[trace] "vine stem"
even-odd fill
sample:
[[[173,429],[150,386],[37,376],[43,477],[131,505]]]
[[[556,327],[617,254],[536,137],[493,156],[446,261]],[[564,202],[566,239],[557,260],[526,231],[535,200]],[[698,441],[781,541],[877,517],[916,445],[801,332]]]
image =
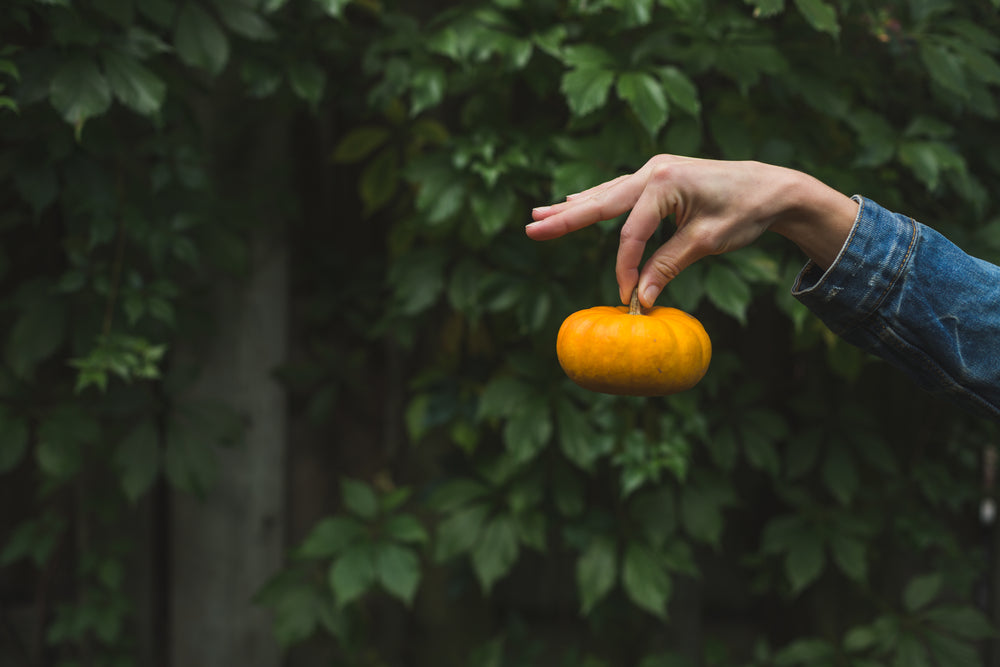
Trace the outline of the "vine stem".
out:
[[[637,285],[633,290],[631,296],[629,308],[629,315],[640,315],[644,314],[639,300],[638,289]]]

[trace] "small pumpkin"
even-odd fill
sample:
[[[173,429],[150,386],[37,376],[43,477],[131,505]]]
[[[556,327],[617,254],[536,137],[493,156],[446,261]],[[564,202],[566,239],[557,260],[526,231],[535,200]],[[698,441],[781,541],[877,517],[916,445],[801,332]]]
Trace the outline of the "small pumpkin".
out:
[[[711,341],[702,324],[695,317],[675,308],[655,306],[648,310],[641,308],[635,290],[629,307],[599,306],[575,312],[563,321],[557,337],[557,356],[564,371],[577,385],[589,390],[611,394],[638,396],[656,396],[672,394],[693,388],[705,374],[711,360]]]

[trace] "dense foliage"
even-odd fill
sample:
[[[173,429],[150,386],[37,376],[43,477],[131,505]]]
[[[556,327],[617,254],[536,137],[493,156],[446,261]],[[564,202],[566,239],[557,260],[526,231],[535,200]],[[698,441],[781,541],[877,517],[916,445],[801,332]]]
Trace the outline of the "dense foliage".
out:
[[[355,0],[9,0],[0,19],[0,267],[3,350],[0,378],[0,581],[25,574],[54,606],[42,636],[55,660],[127,665],[135,649],[123,572],[129,560],[127,512],[161,483],[179,492],[211,493],[215,448],[239,437],[240,420],[219,402],[190,401],[191,351],[212,334],[209,294],[218,277],[251,274],[247,239],[263,233],[287,243],[293,256],[295,354],[282,372],[297,419],[344,450],[369,448],[350,468],[328,471],[341,501],[289,549],[288,567],[263,586],[257,601],[275,612],[275,637],[295,655],[331,650],[340,664],[741,666],[977,666],[992,625],[976,605],[990,589],[989,535],[977,523],[983,449],[995,434],[987,425],[926,397],[893,371],[836,340],[787,294],[803,258],[779,238],[693,266],[668,287],[660,301],[698,314],[712,338],[716,355],[704,381],[690,392],[663,399],[616,398],[582,391],[566,380],[554,358],[555,331],[570,311],[614,301],[615,223],[604,224],[555,242],[532,244],[522,233],[530,209],[637,167],[656,152],[760,160],[793,166],[931,224],[987,259],[1000,260],[998,87],[1000,38],[996,4],[930,0],[484,0],[451,4]],[[376,415],[405,429],[404,447],[379,447],[381,427],[369,423],[370,440],[351,441],[341,420]],[[293,161],[259,159],[268,144],[292,145]],[[395,385],[406,405],[385,400]]]

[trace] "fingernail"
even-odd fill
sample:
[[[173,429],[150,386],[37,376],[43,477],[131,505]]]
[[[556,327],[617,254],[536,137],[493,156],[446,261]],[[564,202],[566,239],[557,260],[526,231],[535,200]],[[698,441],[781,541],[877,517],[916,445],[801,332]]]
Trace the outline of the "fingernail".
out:
[[[541,206],[533,208],[532,211],[534,213],[543,213],[551,209],[551,205],[547,205],[545,206]]]
[[[643,297],[643,301],[650,307],[653,305],[659,293],[659,289],[653,285],[649,285],[642,291]]]

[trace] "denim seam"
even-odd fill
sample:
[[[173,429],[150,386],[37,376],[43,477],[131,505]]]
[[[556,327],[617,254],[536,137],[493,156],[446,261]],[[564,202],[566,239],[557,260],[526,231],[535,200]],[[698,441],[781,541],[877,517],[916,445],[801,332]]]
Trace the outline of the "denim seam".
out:
[[[969,390],[956,380],[931,357],[919,347],[910,343],[897,334],[893,328],[880,318],[875,326],[871,328],[877,339],[883,343],[892,347],[899,353],[912,361],[937,378],[940,385],[947,388],[949,394],[962,396],[994,418],[1000,416],[1000,410],[990,402],[976,393]]]

